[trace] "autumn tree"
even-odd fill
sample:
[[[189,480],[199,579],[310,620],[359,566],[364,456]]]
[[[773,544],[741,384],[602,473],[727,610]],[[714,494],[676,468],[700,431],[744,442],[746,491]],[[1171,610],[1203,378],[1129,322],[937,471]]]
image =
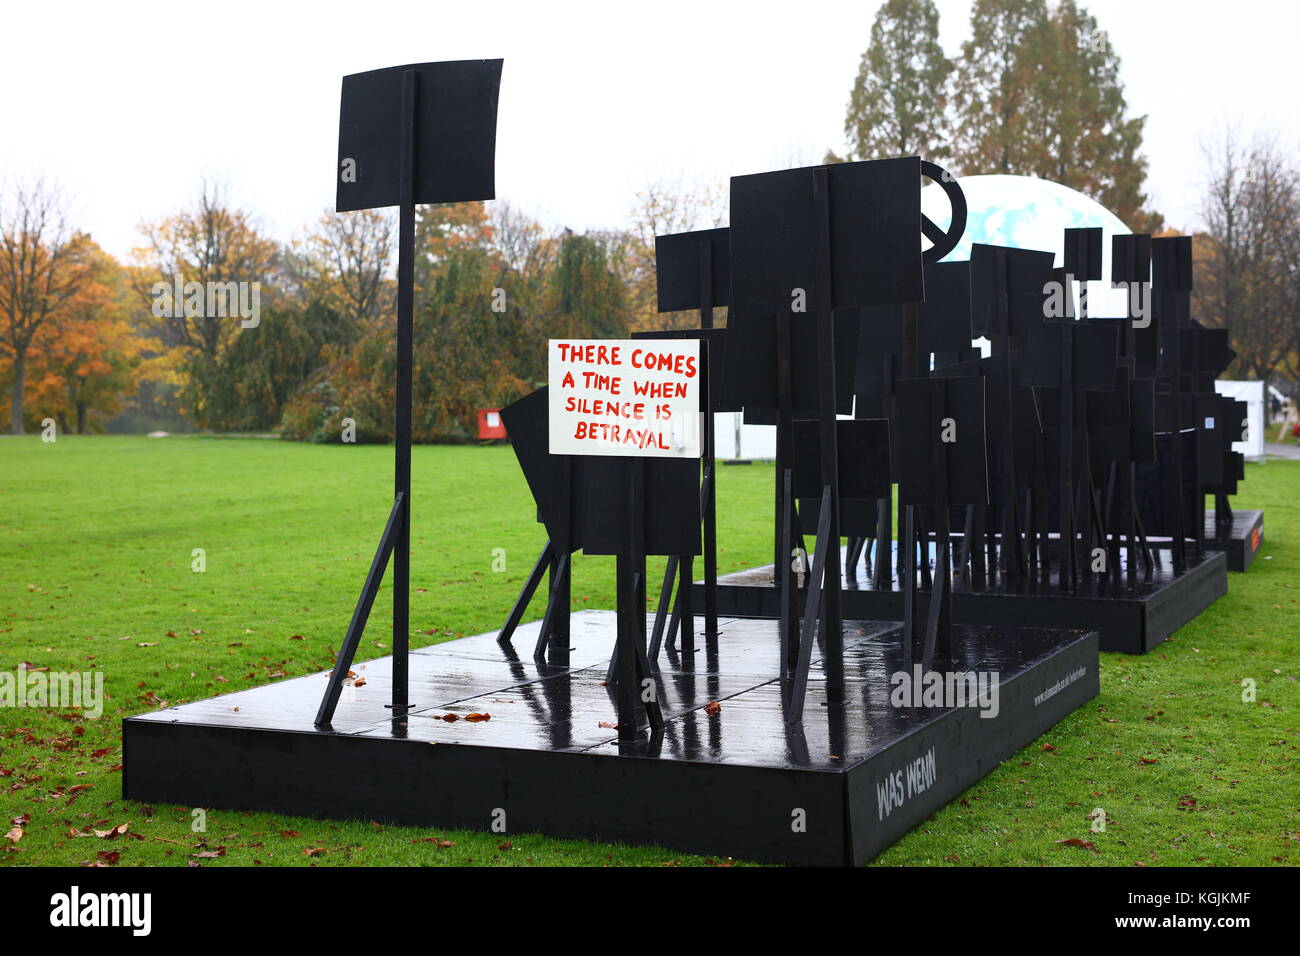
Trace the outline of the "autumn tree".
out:
[[[209,283],[257,282],[269,287],[279,254],[275,243],[261,234],[249,212],[230,205],[224,188],[204,183],[195,206],[159,222],[141,226],[148,246],[135,251],[140,268],[136,273],[137,292],[152,308],[178,278],[184,283],[195,282],[206,288]],[[159,320],[159,331],[165,344],[216,360],[240,329],[239,321],[186,308],[175,302]]]
[[[1059,0],[1042,41],[1046,43],[1035,78],[1036,94],[1025,107],[1030,152],[1038,154],[1031,167],[1035,175],[1072,187],[1097,200],[1136,231],[1157,232],[1162,220],[1144,209],[1147,197],[1142,190],[1148,163],[1140,153],[1145,117],[1128,117],[1119,59],[1094,17],[1072,0]]]
[[[888,0],[875,14],[867,50],[863,53],[847,110],[844,129],[849,148],[848,160],[866,160],[909,155],[940,161],[946,157],[949,149],[945,127],[945,85],[951,66],[938,41],[939,14],[932,0]]]
[[[391,277],[396,236],[394,218],[389,210],[371,209],[344,213],[326,212],[321,216],[314,231],[294,243],[286,255],[286,272],[297,287],[294,291],[306,301],[316,301],[331,309],[359,332],[392,307],[394,286]]]
[[[1206,230],[1195,245],[1194,305],[1196,317],[1205,324],[1228,329],[1234,349],[1239,353],[1229,374],[1268,382],[1281,368],[1296,376],[1300,342],[1297,332],[1297,313],[1300,309],[1300,171],[1293,160],[1282,153],[1273,140],[1261,137],[1246,146],[1228,129],[1206,153],[1208,187],[1201,208]]]
[[[951,88],[956,166],[961,174],[995,173],[1036,176],[1066,185],[1094,198],[1136,231],[1155,232],[1163,225],[1159,215],[1146,208],[1147,197],[1142,190],[1148,163],[1140,153],[1145,117],[1128,117],[1119,59],[1095,18],[1074,0],[1061,0],[1050,12],[1045,0],[974,0],[971,16],[971,33],[955,66]]]
[[[975,0],[971,12],[971,37],[963,43],[961,56],[956,63],[951,92],[954,114],[953,140],[959,171],[965,174],[989,173],[1030,174],[1034,165],[1028,120],[1036,94],[1037,72],[1047,45],[1049,22],[1045,0]]]
[[[16,188],[7,202],[0,203],[0,355],[8,360],[10,427],[11,434],[23,435],[28,363],[35,339],[60,311],[92,281],[85,258],[89,239],[69,227],[63,202],[57,190],[40,181]]]
[[[654,180],[636,194],[636,202],[631,212],[631,228],[625,232],[612,234],[606,238],[605,249],[610,267],[627,290],[630,332],[694,325],[698,319],[693,315],[661,315],[657,309],[655,236],[720,227],[726,223],[728,196],[726,183],[692,185],[680,178]]]
[[[120,263],[88,239],[82,257],[88,274],[81,288],[43,325],[37,337],[29,381],[29,399],[57,421],[62,431],[83,434],[90,430],[102,430],[103,424],[121,410],[123,396],[135,389],[142,348],[146,343],[130,320],[137,305]]]
[[[206,290],[238,289],[240,283],[257,284],[260,303],[265,309],[273,305],[281,254],[275,242],[262,235],[251,213],[232,206],[223,187],[204,183],[194,206],[159,222],[141,226],[148,244],[134,252],[133,285],[154,318],[153,328],[164,348],[172,351],[183,378],[182,401],[189,415],[202,427],[214,427],[207,414],[208,407],[230,402],[230,396],[216,396],[211,390],[231,380],[222,370],[224,357],[238,336],[256,328],[243,326],[239,315],[221,314],[230,310],[209,307],[213,298]],[[200,308],[185,290],[189,284],[203,296]],[[185,301],[176,301],[173,291],[179,281]]]

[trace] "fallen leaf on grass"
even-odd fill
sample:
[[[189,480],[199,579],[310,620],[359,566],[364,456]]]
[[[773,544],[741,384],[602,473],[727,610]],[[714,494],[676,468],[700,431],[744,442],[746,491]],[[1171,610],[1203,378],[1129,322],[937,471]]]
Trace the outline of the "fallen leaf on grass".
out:
[[[440,848],[446,848],[455,846],[454,841],[449,841],[437,836],[423,838],[416,838],[411,840],[412,843],[427,842],[433,843]]]
[[[1096,852],[1095,846],[1092,842],[1083,840],[1078,838],[1070,838],[1061,840],[1055,841],[1057,843],[1076,847]]]
[[[223,846],[219,846],[212,850],[201,851],[191,856],[196,859],[209,859],[223,857],[226,855],[226,848]]]

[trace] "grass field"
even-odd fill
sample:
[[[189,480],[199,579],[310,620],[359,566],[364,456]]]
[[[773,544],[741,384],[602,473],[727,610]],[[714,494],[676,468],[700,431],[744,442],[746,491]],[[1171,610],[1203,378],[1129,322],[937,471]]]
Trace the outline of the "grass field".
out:
[[[72,865],[103,860],[121,865],[705,865],[718,862],[665,850],[511,834],[507,846],[498,835],[209,810],[206,832],[192,832],[190,807],[147,806],[121,799],[121,718],[330,666],[391,502],[391,447],[297,445],[262,439],[63,437],[48,445],[36,438],[0,439],[0,670],[103,671],[108,700],[98,720],[49,708],[0,707],[0,806],[5,822],[0,865]],[[1300,576],[1300,462],[1251,465],[1238,505],[1266,510],[1266,543],[1249,573],[1231,576],[1229,594],[1145,658],[1103,654],[1100,695],[998,768],[875,860],[884,865],[1260,865],[1300,863],[1300,683]],[[422,447],[414,449],[412,642],[421,645],[498,628],[543,542],[527,490],[508,447]],[[719,468],[720,569],[768,562],[771,466]],[[613,607],[611,560],[575,563],[574,607]],[[361,657],[387,654],[387,591],[377,601]],[[1090,833],[1088,815],[1098,806],[1107,812],[1106,832]],[[1243,702],[1242,679],[1256,681],[1257,699]],[[195,548],[205,549],[206,571],[191,571]],[[493,572],[494,549],[505,549],[506,572]],[[1071,837],[1090,842],[1092,849],[1059,843]],[[124,835],[96,837],[126,823]]]

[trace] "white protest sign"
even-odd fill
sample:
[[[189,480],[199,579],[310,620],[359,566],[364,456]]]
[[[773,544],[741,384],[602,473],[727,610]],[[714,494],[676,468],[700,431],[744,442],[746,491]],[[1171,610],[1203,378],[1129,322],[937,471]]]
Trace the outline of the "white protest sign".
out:
[[[580,340],[562,339],[549,341],[549,452],[559,454],[681,458],[701,457],[700,340]]]

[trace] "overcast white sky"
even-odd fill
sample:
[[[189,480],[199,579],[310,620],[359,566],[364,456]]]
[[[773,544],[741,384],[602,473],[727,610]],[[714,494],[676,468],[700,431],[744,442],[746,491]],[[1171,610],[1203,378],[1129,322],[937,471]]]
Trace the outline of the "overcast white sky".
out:
[[[110,251],[121,256],[140,241],[135,227],[189,203],[203,177],[229,181],[234,199],[256,211],[275,237],[289,239],[333,202],[340,76],[411,61],[504,57],[497,148],[497,195],[548,223],[580,230],[623,225],[637,189],[658,177],[720,182],[730,175],[819,161],[827,147],[840,148],[845,104],[878,2],[655,0],[633,3],[354,0],[350,2],[78,3],[3,0],[4,43],[0,61],[0,184],[46,174],[69,193],[79,222]],[[1272,129],[1287,148],[1300,151],[1300,112],[1294,104],[1300,1],[1087,0],[1121,57],[1131,114],[1148,114],[1145,145],[1154,204],[1175,226],[1195,226],[1203,171],[1201,144],[1230,121],[1246,133]],[[939,0],[942,43],[954,54],[968,33],[969,0]]]

